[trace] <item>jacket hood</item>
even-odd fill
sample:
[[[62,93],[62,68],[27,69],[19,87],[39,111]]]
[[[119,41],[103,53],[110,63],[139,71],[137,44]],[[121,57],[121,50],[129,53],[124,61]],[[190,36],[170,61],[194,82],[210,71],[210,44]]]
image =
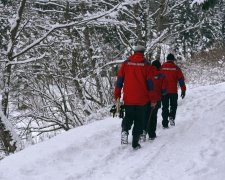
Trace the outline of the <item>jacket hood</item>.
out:
[[[132,62],[139,63],[144,61],[145,60],[144,55],[144,54],[140,52],[137,52],[135,53],[129,57],[130,61]]]

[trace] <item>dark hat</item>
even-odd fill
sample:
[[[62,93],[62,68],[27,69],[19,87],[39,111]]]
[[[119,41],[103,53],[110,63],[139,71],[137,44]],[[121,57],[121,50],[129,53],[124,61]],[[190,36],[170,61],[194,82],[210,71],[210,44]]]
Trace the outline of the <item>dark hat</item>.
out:
[[[152,66],[154,66],[158,69],[159,69],[161,68],[161,64],[159,60],[155,60],[152,62]]]
[[[167,60],[172,60],[172,61],[176,60],[173,54],[171,52],[169,55],[168,53]]]
[[[134,52],[145,52],[145,50],[146,50],[144,46],[138,45],[134,47]]]

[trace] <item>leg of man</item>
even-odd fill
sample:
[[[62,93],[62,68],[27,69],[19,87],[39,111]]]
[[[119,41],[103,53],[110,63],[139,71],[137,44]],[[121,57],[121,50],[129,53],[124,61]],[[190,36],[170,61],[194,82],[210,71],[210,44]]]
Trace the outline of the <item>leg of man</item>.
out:
[[[178,94],[176,93],[172,94],[169,95],[170,103],[170,110],[169,117],[174,120],[175,120],[177,108]]]
[[[122,121],[121,128],[122,126],[122,131],[126,131],[128,132],[130,130],[133,123],[134,117],[134,106],[130,106],[127,105],[123,108],[125,108],[125,116]]]
[[[156,106],[153,110],[151,117],[149,126],[148,133],[150,139],[154,139],[156,137],[156,133],[157,119],[158,107]]]
[[[122,126],[121,139],[121,144],[128,144],[128,138],[129,130],[130,130],[133,123],[134,117],[134,113],[135,107],[133,106],[125,106],[125,117],[123,118],[121,126]]]
[[[148,103],[147,105],[141,106],[135,106],[135,107],[134,124],[132,133],[133,137],[132,146],[133,148],[140,147],[139,140],[141,133],[142,135],[143,127],[144,122],[145,124],[146,118],[147,108],[149,107]]]
[[[145,116],[143,124],[143,130],[147,131],[146,130],[147,128],[147,124],[149,119],[151,108],[151,107],[150,103],[149,103],[145,105],[145,108],[146,112],[144,114]]]
[[[143,130],[141,135],[140,138],[141,141],[146,141],[146,137],[147,131],[146,133],[147,129],[147,126],[149,119],[151,108],[151,106],[149,102],[147,105],[146,103],[146,109],[145,107],[146,112],[143,114],[145,114],[145,118],[143,119],[145,119],[143,123]]]
[[[162,96],[162,117],[163,119],[162,124],[164,128],[168,128],[168,123],[169,109],[169,94]]]

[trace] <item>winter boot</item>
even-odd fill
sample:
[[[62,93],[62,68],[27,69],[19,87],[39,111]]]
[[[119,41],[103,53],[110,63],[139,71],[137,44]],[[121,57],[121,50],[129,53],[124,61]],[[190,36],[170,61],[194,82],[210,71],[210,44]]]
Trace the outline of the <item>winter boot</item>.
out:
[[[140,136],[140,140],[141,142],[145,142],[146,140],[146,131],[144,129],[143,132]]]
[[[139,141],[140,136],[139,135],[137,136],[138,135],[133,135],[132,145],[133,149],[137,149],[141,148],[141,144],[140,146]]]
[[[167,129],[168,127],[168,120],[167,119],[163,119],[162,123],[163,129]]]
[[[121,144],[128,144],[128,132],[126,131],[122,131],[121,134]]]
[[[152,133],[150,134],[149,132],[149,140],[154,140],[156,137],[156,133]]]
[[[175,126],[175,120],[171,117],[170,116],[169,121],[171,126]]]

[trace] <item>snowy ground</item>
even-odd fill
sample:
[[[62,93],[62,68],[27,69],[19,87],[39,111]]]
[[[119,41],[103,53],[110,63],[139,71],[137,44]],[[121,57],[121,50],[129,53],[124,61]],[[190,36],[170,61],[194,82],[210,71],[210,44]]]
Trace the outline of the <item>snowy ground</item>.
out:
[[[187,94],[184,100],[179,99],[179,104],[176,122],[176,126],[168,129],[162,129],[160,112],[159,110],[157,136],[156,140],[141,143],[142,148],[136,151],[131,148],[131,144],[127,146],[120,146],[121,119],[113,118],[109,117],[102,121],[95,122],[91,124],[71,130],[43,143],[37,144],[22,151],[6,158],[0,162],[0,180],[133,180],[225,180],[225,83],[216,85],[188,89]],[[131,135],[128,140],[131,143]]]

